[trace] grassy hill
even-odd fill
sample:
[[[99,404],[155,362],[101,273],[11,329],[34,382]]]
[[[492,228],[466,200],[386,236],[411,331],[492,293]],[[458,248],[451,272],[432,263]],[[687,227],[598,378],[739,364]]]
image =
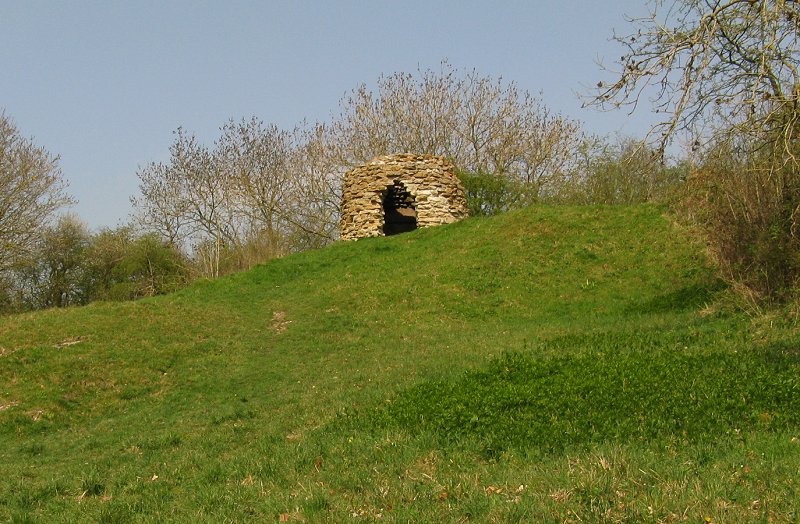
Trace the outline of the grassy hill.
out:
[[[0,521],[31,522],[415,521],[546,522],[638,521],[795,522],[800,518],[800,358],[798,330],[777,315],[755,320],[718,306],[728,292],[716,279],[701,249],[657,207],[534,208],[393,237],[346,243],[281,259],[242,274],[195,285],[176,294],[130,303],[111,303],[0,318]]]

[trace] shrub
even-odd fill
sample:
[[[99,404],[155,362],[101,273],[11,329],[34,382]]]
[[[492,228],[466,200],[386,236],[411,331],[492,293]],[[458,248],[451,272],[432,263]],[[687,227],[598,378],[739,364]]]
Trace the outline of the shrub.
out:
[[[687,169],[685,164],[669,165],[665,164],[656,150],[641,141],[626,137],[622,137],[613,142],[608,139],[599,140],[580,151],[583,160],[578,168],[567,176],[552,199],[554,202],[581,205],[620,205],[650,202],[669,202],[686,177]]]
[[[525,184],[509,178],[500,174],[482,173],[484,172],[473,173],[458,171],[458,175],[465,189],[468,210],[471,216],[492,216],[526,204],[530,200],[527,196]]]
[[[796,235],[800,219],[797,214],[800,209],[800,176],[797,165],[766,149],[754,151],[729,143],[717,145],[707,156],[700,168],[689,179],[685,195],[679,207],[684,217],[699,225],[705,233],[711,253],[719,265],[722,275],[753,302],[784,301],[792,296],[800,273],[800,244]]]
[[[92,277],[88,290],[89,300],[129,300],[166,293],[187,285],[189,277],[187,266],[188,262],[177,248],[164,242],[153,233],[137,236],[130,227],[121,227],[113,230],[104,230],[92,237],[85,263]]]

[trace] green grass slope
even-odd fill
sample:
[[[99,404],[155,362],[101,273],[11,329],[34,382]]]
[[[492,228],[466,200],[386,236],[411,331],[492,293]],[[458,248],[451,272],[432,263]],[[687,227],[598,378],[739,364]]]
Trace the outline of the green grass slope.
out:
[[[712,306],[726,293],[698,247],[656,207],[530,208],[491,219],[476,219],[390,238],[345,243],[281,259],[242,274],[195,285],[176,294],[132,303],[113,303],[0,318],[0,521],[25,522],[301,521],[656,522],[796,522],[800,517],[797,473],[800,469],[800,339],[792,325],[775,317],[756,321]]]

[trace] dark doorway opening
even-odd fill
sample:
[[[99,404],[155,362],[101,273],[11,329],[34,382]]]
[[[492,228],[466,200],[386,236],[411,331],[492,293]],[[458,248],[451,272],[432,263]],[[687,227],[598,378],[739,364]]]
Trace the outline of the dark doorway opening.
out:
[[[417,214],[414,205],[414,200],[412,196],[401,182],[398,181],[389,186],[383,200],[384,214],[384,234],[388,236],[400,233],[411,231],[417,229]]]

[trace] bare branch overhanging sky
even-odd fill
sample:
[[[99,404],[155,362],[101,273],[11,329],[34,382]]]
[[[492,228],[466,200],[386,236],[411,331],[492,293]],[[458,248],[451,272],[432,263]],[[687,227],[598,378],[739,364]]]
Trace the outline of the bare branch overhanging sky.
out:
[[[647,13],[643,0],[586,1],[582,0],[498,1],[352,1],[334,2],[312,1],[141,2],[0,0],[0,105],[23,133],[61,158],[62,172],[79,204],[71,209],[92,227],[113,226],[126,220],[130,211],[129,198],[137,192],[136,169],[142,164],[166,159],[174,131],[179,125],[211,144],[226,120],[254,116],[289,129],[302,120],[325,121],[338,111],[339,98],[362,82],[374,87],[379,75],[438,68],[443,59],[458,69],[469,69],[517,83],[520,88],[541,95],[547,107],[583,122],[589,133],[643,135],[655,119],[645,106],[633,115],[582,110],[578,94],[608,76],[602,73],[596,61],[612,64],[623,51],[608,40],[614,30],[624,33],[628,28],[624,15],[637,16]]]

